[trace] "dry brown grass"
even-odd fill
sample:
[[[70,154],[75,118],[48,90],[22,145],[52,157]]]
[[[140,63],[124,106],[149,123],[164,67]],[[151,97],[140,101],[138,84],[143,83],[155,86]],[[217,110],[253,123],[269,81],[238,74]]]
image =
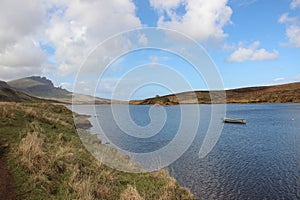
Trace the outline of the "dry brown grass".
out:
[[[85,176],[80,175],[80,170],[78,166],[79,165],[76,165],[72,167],[71,172],[72,172],[70,177],[68,181],[69,186],[75,191],[76,191],[76,199],[83,199],[90,200],[94,199],[93,195],[94,187],[92,183],[91,182],[91,178],[89,175],[85,175]]]
[[[51,184],[47,176],[54,176],[55,173],[66,171],[68,166],[71,174],[67,180],[66,180],[71,190],[75,191],[76,199],[81,199],[90,200],[94,199],[93,194],[95,189],[91,181],[91,177],[87,174],[82,174],[82,171],[79,169],[78,164],[74,165],[67,166],[64,160],[72,160],[74,155],[73,151],[77,151],[72,146],[75,144],[68,143],[63,145],[60,139],[54,146],[57,148],[52,148],[52,152],[47,151],[47,147],[45,145],[45,138],[42,133],[43,129],[39,126],[37,122],[32,122],[27,129],[26,135],[20,142],[18,150],[17,148],[17,153],[21,159],[20,159],[22,164],[32,172],[30,178],[34,184],[43,183],[44,187]],[[26,109],[26,114],[33,113],[33,110]],[[66,198],[71,194],[66,193]],[[62,138],[62,134],[57,137]]]
[[[43,167],[45,163],[45,152],[43,151],[44,139],[38,132],[42,130],[39,126],[32,122],[31,126],[32,132],[27,133],[27,136],[20,141],[19,147],[17,151],[21,158],[21,162],[28,167],[28,169],[32,170],[33,171],[45,171],[40,167]]]
[[[118,171],[110,168],[104,165],[89,154],[82,144],[74,127],[72,112],[61,106],[55,106],[50,104],[0,103],[0,112],[1,116],[5,116],[0,121],[0,141],[9,141],[11,145],[10,158],[14,171],[18,190],[22,199],[138,199],[192,199],[186,189],[180,188],[174,179],[169,177],[167,171],[161,171],[154,174],[147,173],[139,174],[131,174]],[[80,138],[96,149],[96,154],[101,154],[104,158],[115,157],[117,163],[130,167],[140,168],[136,164],[131,161],[128,156],[120,153],[115,149],[109,146],[102,144],[100,140],[93,135],[81,133]]]
[[[7,114],[9,114],[8,110],[5,106],[0,104],[0,116],[3,117],[8,117],[9,115]]]
[[[166,183],[163,188],[163,192],[159,198],[158,199],[158,200],[162,200],[179,199],[194,199],[194,196],[189,192],[186,196],[182,197],[181,197],[176,193],[178,193],[177,188],[178,190],[178,185],[176,180],[172,177],[169,174],[167,170],[163,169],[155,172],[153,174],[157,179],[162,180]]]
[[[122,192],[120,196],[120,200],[144,200],[144,198],[142,198],[136,189],[130,185],[128,185],[126,189]]]
[[[4,102],[0,102],[0,117],[5,118],[7,118],[12,117],[13,113],[11,111],[10,113],[10,108],[11,106],[15,106],[17,103]]]

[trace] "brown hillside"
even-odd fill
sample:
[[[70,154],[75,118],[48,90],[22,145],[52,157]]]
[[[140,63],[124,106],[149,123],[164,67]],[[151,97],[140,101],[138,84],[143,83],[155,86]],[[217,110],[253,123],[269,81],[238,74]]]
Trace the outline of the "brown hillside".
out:
[[[269,86],[253,87],[234,89],[225,91],[226,95],[226,103],[300,103],[300,82],[296,82],[298,83],[293,83],[281,85]],[[132,104],[145,104],[168,105],[175,105],[179,103],[178,98],[181,103],[191,104],[195,104],[199,103],[204,104],[211,104],[211,99],[210,95],[214,95],[218,101],[213,103],[225,103],[225,100],[222,95],[223,91],[195,91],[193,92],[186,92],[175,94],[168,95],[160,97],[156,97],[143,100],[139,100],[131,101]],[[195,95],[198,97],[195,99]]]

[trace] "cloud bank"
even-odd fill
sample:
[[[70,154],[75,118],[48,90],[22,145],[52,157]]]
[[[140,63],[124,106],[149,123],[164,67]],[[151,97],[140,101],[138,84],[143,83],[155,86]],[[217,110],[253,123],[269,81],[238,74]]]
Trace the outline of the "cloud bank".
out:
[[[111,36],[125,30],[141,27],[140,19],[136,16],[134,3],[129,0],[122,0],[100,1],[96,0],[82,1],[76,0],[72,1],[64,0],[33,0],[28,2],[17,0],[2,0],[0,8],[0,68],[1,72],[0,79],[8,80],[14,78],[47,72],[55,75],[53,76],[65,76],[74,75],[90,51],[99,43]],[[141,38],[141,42],[145,43],[147,42],[145,38]]]
[[[109,37],[120,32],[144,26],[136,13],[136,5],[130,0],[113,0],[109,1],[97,0],[82,1],[78,0],[71,1],[67,0],[32,0],[28,2],[17,0],[2,0],[0,8],[0,68],[1,72],[0,79],[7,80],[30,75],[45,73],[53,76],[60,77],[74,76],[84,60],[95,46]],[[177,30],[190,36],[199,41],[213,40],[214,41],[222,41],[227,35],[223,29],[226,24],[230,23],[230,19],[232,12],[231,8],[227,6],[228,0],[216,0],[212,2],[204,0],[150,0],[150,4],[159,14],[158,26],[164,28],[168,28]],[[142,34],[138,40],[140,44],[147,45],[147,39]],[[176,11],[180,6],[185,12],[180,14]],[[113,47],[107,47],[110,49],[117,48],[121,44],[117,44]]]
[[[158,25],[160,27],[172,29],[184,33],[197,40],[203,41],[211,39],[216,40],[221,40],[228,35],[223,31],[223,28],[226,24],[230,23],[230,19],[232,14],[232,10],[228,5],[227,7],[228,0],[217,0],[213,1],[201,0],[159,0],[150,0],[150,5],[161,13],[159,18]],[[177,10],[180,6],[184,7],[185,13],[182,15],[177,14]]]

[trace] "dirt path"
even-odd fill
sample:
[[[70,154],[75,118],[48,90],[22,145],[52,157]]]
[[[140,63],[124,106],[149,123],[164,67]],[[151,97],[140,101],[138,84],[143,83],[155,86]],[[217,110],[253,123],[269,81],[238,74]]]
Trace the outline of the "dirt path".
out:
[[[3,157],[0,152],[0,200],[15,200],[16,198],[14,184],[13,178],[10,172],[7,167],[5,159]]]

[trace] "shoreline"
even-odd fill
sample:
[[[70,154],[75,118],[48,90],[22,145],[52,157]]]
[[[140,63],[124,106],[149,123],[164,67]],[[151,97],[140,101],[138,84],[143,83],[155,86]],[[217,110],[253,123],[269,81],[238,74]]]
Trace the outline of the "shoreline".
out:
[[[195,199],[188,189],[179,186],[177,182],[167,174],[161,171],[154,173],[146,173],[132,174],[116,170],[105,165],[94,158],[83,145],[79,137],[83,135],[88,137],[85,138],[93,145],[99,146],[104,154],[111,153],[117,157],[119,155],[114,149],[102,144],[95,142],[92,134],[83,132],[80,136],[75,128],[72,111],[64,106],[45,103],[28,103],[0,102],[0,123],[1,127],[0,132],[0,146],[8,143],[9,145],[3,153],[3,157],[7,162],[8,169],[12,174],[17,198],[28,199],[119,199],[124,197],[131,198],[141,197],[140,199],[158,199],[162,196],[168,197],[168,199]],[[129,158],[120,156],[124,161]]]
[[[168,167],[151,172],[143,171],[145,170],[140,167],[139,163],[136,163],[129,155],[124,153],[120,151],[116,148],[110,145],[107,145],[106,143],[102,145],[104,145],[108,147],[108,148],[112,148],[113,153],[117,155],[120,155],[124,158],[125,155],[125,160],[130,163],[131,167],[137,167],[136,170],[141,170],[141,171],[137,173],[149,173],[153,174],[160,173],[166,173],[166,175],[171,177],[172,178],[179,184],[175,177],[171,176],[170,173],[169,169]],[[91,131],[91,129],[93,126],[92,122],[89,120],[92,116],[89,114],[79,114],[71,110],[77,116],[85,118],[85,119],[89,121],[85,123],[91,124],[90,125],[90,128],[84,129],[89,135],[95,139],[88,139],[88,143],[87,140],[83,138],[84,142],[83,140],[82,142],[86,147],[88,150],[92,155],[97,157],[97,155],[94,155],[92,151],[94,150],[92,149],[88,149],[89,146],[92,146],[95,148],[98,148],[94,146],[93,145],[93,143],[102,143],[100,136],[98,137],[99,136],[95,133]],[[102,160],[103,158],[101,157],[100,159]],[[186,189],[190,190],[189,188]],[[77,120],[75,119],[74,119],[75,121]],[[99,158],[96,159],[99,160]],[[88,144],[88,148],[87,146]]]
[[[143,106],[172,106],[189,105],[251,105],[249,104],[256,105],[264,105],[289,104],[300,104],[300,102],[269,102],[251,103],[245,103],[237,102],[235,103],[198,103],[189,103],[171,104],[156,104],[158,105],[152,104],[124,104],[126,103],[118,104],[119,103],[111,104],[110,103],[104,104],[84,103],[80,104],[65,104],[61,103],[56,105],[72,106],[70,105],[83,106],[102,105],[126,105]]]

